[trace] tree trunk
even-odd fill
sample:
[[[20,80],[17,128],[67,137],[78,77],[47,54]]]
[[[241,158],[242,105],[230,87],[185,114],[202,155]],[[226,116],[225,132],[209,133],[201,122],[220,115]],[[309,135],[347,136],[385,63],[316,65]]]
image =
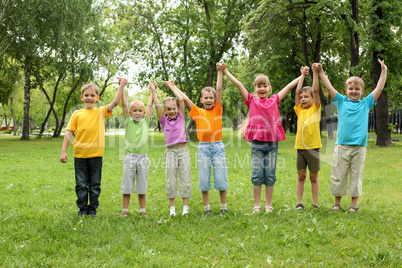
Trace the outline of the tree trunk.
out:
[[[391,146],[391,136],[388,127],[389,119],[388,110],[387,93],[383,90],[380,96],[377,101],[375,108],[376,127],[377,137],[376,146],[387,147]],[[375,12],[375,17],[373,18],[372,39],[376,42],[382,43],[385,38],[382,35],[380,28],[382,26],[377,23],[383,19],[383,15],[381,6],[378,6]],[[378,61],[379,55],[384,53],[381,51],[375,51],[374,49],[372,61],[373,71],[372,77],[373,81],[373,88],[376,88],[381,72],[381,67]],[[374,2],[373,5],[377,5]]]
[[[351,28],[351,60],[350,67],[353,67],[358,66],[359,64],[359,36],[357,31],[353,31]],[[350,2],[352,10],[352,14],[351,16],[357,26],[358,24],[358,10],[359,12],[358,5],[358,0],[350,0]],[[353,72],[352,68],[351,68],[350,72],[350,76],[356,75],[358,74],[353,74]]]
[[[30,109],[30,99],[31,79],[31,59],[32,58],[28,57],[25,60],[25,66],[24,71],[25,75],[24,96],[24,106],[23,111],[24,109],[23,128],[21,140],[29,140],[30,122],[30,113],[29,115]]]

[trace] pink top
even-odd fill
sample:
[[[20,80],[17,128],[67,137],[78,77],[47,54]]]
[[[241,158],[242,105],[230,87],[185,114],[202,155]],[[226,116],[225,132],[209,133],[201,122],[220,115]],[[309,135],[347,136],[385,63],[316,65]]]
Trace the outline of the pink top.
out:
[[[186,143],[185,120],[185,116],[180,113],[178,113],[177,117],[174,119],[170,119],[169,117],[163,116],[161,120],[160,121],[164,134],[166,142],[166,146],[168,146],[180,143]]]
[[[280,103],[279,96],[275,93],[271,98],[257,99],[256,100],[255,96],[249,93],[248,96],[248,100],[243,101],[250,110],[249,117],[249,122],[246,129],[244,137],[245,140],[251,142],[255,140],[266,142],[275,142],[285,140],[286,138],[284,130],[281,124],[281,121],[278,106]]]

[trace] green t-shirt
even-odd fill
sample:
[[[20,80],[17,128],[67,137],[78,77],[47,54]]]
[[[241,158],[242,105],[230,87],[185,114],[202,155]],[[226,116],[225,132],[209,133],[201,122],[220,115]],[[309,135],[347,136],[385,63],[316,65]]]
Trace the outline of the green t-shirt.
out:
[[[138,154],[147,154],[148,150],[148,138],[149,132],[150,118],[146,115],[138,122],[134,121],[128,113],[123,120],[124,125],[126,129],[125,134],[125,152],[128,152]]]

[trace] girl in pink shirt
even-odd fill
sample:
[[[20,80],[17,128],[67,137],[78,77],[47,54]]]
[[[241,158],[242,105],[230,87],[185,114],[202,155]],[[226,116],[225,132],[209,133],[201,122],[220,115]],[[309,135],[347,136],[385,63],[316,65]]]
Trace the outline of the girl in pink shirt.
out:
[[[269,79],[266,75],[259,74],[255,79],[254,85],[256,96],[250,94],[240,82],[227,70],[226,65],[222,65],[223,72],[238,89],[243,98],[246,105],[250,110],[248,120],[242,124],[247,124],[244,134],[244,140],[252,143],[251,147],[252,163],[252,174],[251,179],[253,186],[254,202],[254,206],[252,214],[258,213],[261,209],[260,202],[262,186],[264,183],[266,196],[265,212],[269,213],[273,211],[273,207],[271,205],[274,186],[276,179],[276,164],[278,149],[278,142],[286,139],[285,133],[283,128],[281,122],[278,106],[282,100],[291,89],[296,86],[300,78],[295,79],[285,87],[278,93],[269,98],[268,97],[272,90]]]

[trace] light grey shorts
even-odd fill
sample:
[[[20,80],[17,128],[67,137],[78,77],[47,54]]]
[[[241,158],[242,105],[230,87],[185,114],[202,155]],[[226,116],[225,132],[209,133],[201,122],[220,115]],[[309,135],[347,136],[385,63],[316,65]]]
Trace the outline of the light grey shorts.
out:
[[[165,154],[166,170],[166,193],[168,198],[176,198],[177,195],[183,198],[191,198],[191,161],[189,149],[185,147],[166,148]],[[177,173],[179,173],[179,193],[178,190]]]
[[[149,167],[149,159],[147,154],[135,154],[127,152],[124,159],[123,174],[123,179],[121,187],[121,192],[124,194],[133,194],[134,190],[135,179],[136,181],[136,185],[135,192],[139,194],[146,194],[147,190],[148,179]]]
[[[362,189],[363,173],[366,155],[367,148],[364,146],[336,145],[335,146],[333,157],[332,171],[331,178],[331,185],[330,187],[332,196],[341,196],[346,195],[347,190],[348,176],[349,172],[349,195],[352,197],[358,197],[362,195]]]

